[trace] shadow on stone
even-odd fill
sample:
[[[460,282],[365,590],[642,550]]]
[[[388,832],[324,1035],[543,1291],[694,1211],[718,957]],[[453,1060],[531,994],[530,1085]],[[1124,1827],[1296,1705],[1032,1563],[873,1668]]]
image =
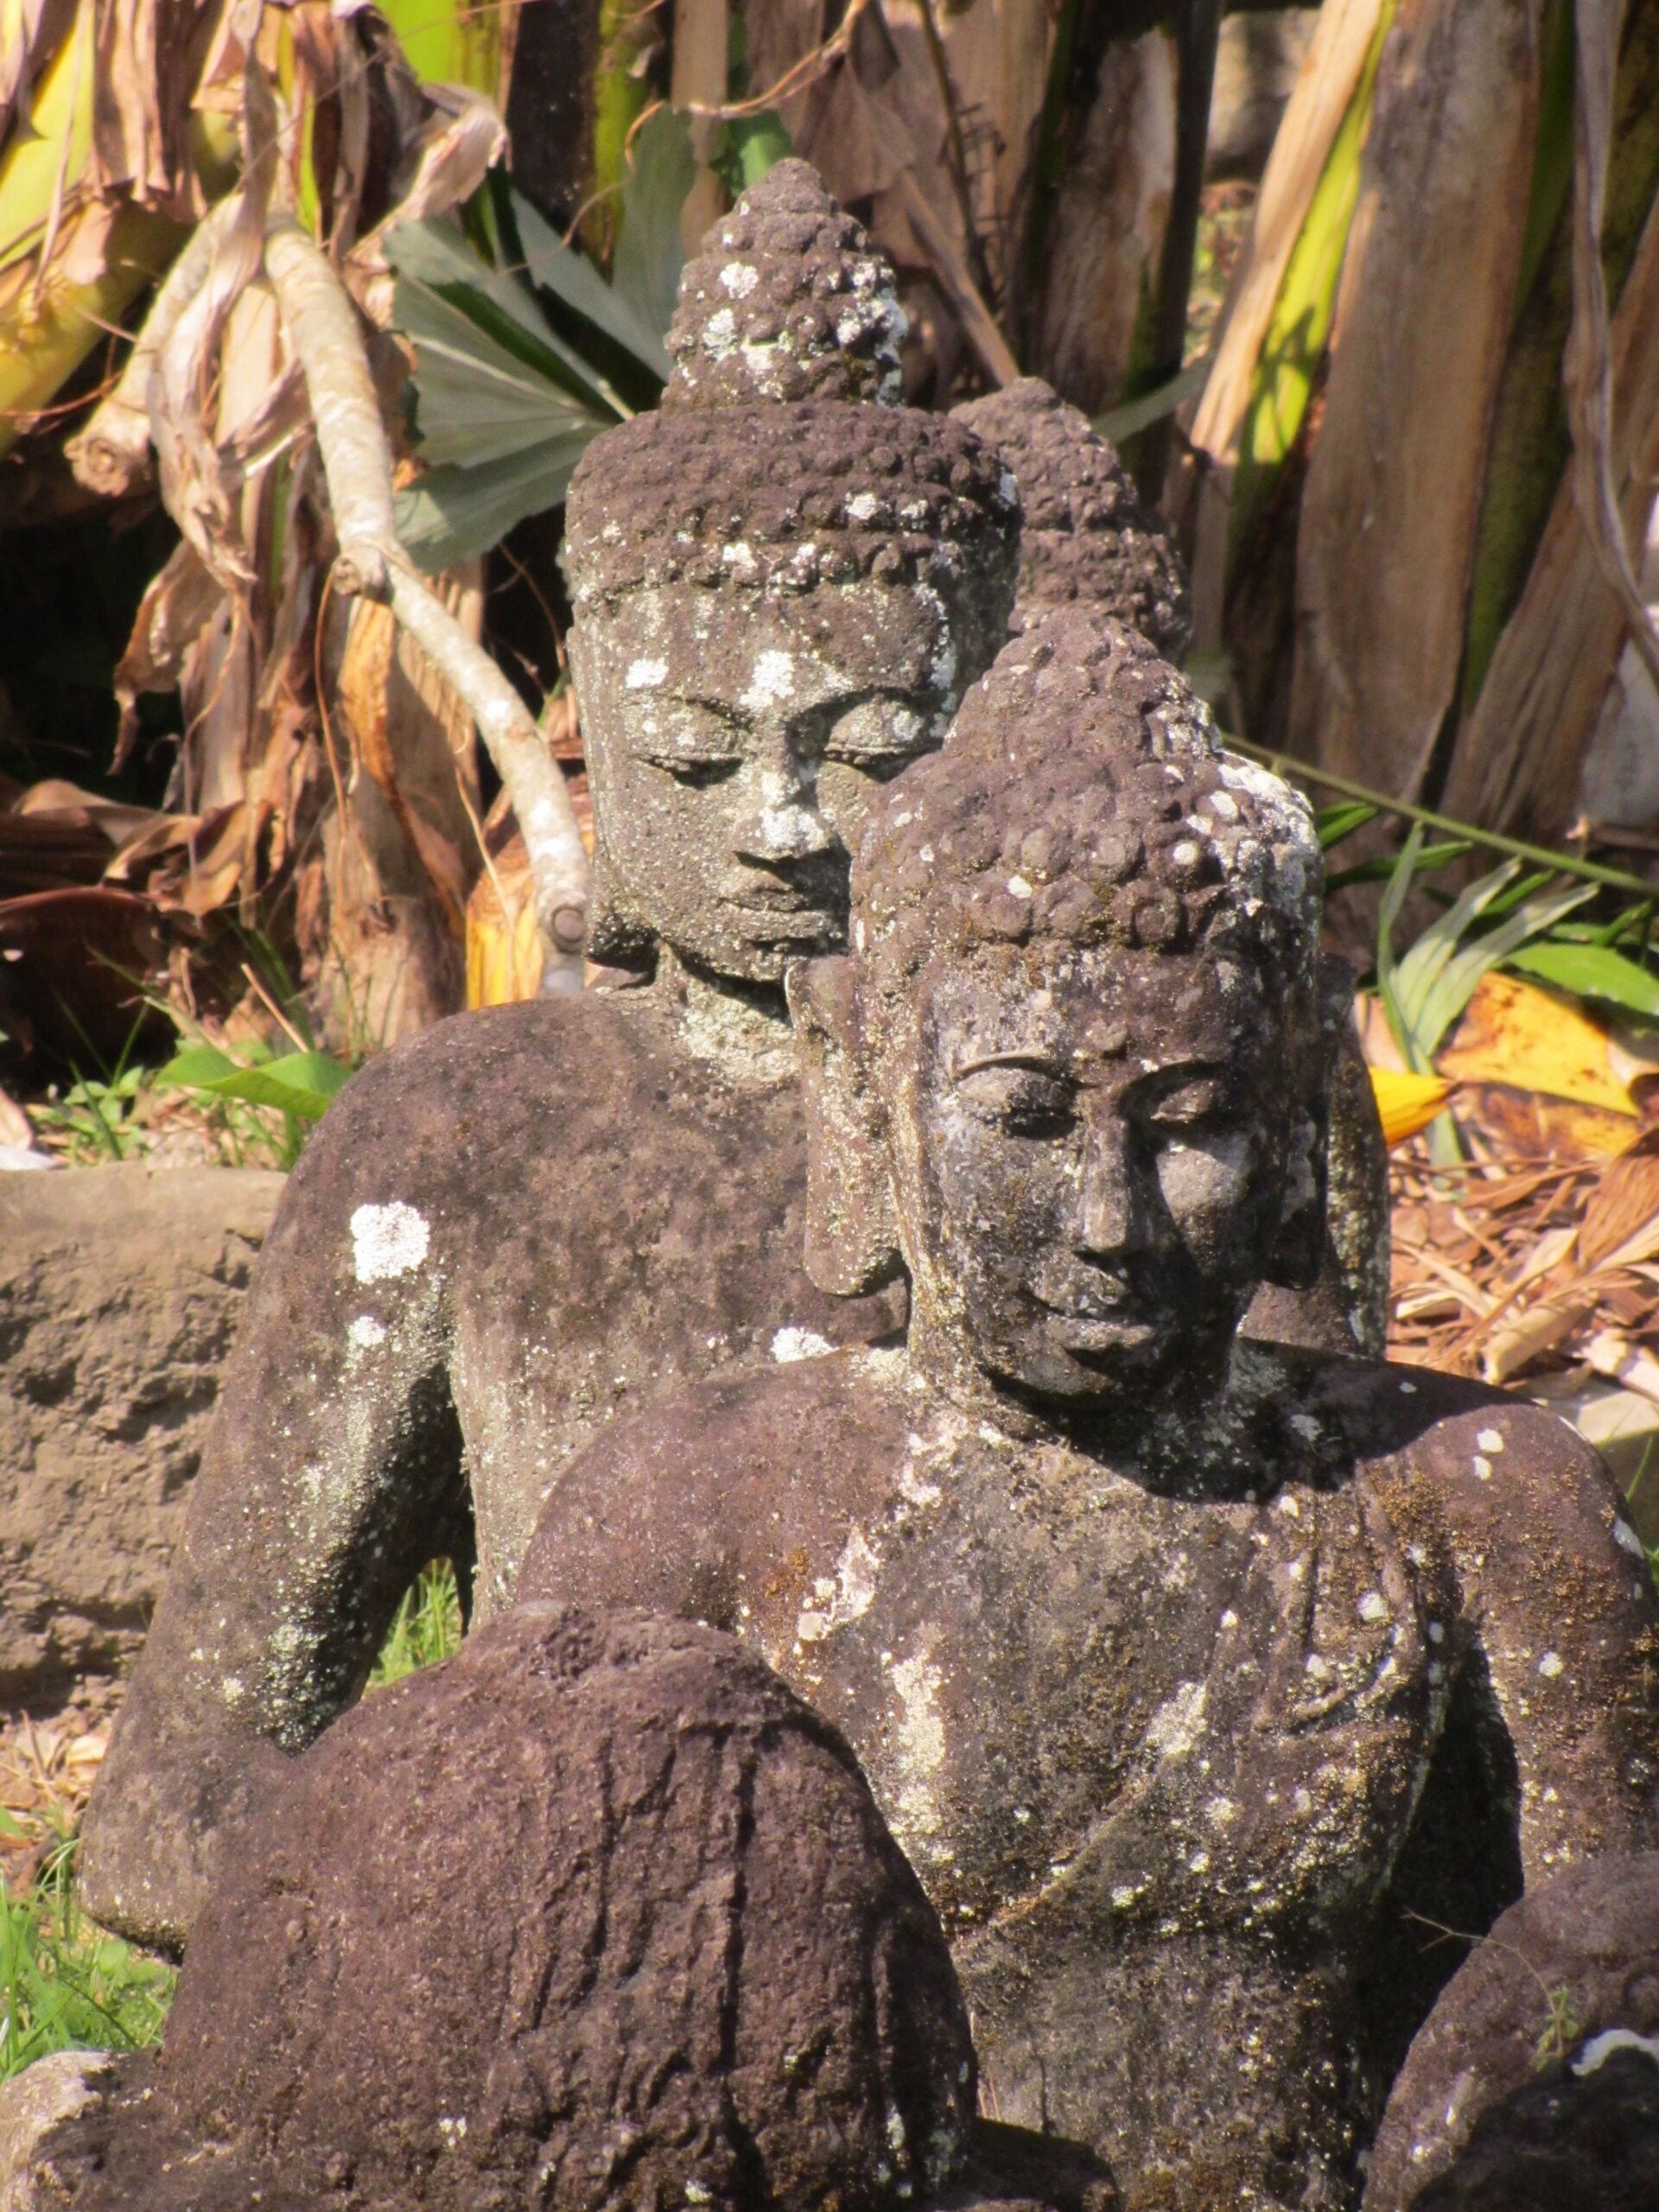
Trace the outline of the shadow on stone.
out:
[[[36,2202],[92,2212],[308,2212],[696,2206],[893,2212],[953,2189],[952,2203],[1033,2196],[1065,2212],[1109,2212],[1116,2195],[1088,2154],[996,2131],[976,2148],[973,2046],[943,1933],[842,1738],[736,1641],[697,1624],[532,1606],[499,1618],[451,1662],[366,1701],[258,1792],[199,1926],[161,2051],[122,2063],[115,2087],[40,2142]]]

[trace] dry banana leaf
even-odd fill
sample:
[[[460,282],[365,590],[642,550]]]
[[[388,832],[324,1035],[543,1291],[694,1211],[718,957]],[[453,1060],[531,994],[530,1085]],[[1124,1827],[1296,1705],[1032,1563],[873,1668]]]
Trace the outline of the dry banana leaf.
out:
[[[1501,636],[1473,711],[1459,733],[1441,806],[1456,816],[1531,837],[1554,837],[1563,830],[1575,810],[1580,771],[1625,633],[1626,611],[1608,582],[1570,479],[1561,485],[1522,597]],[[1644,528],[1659,471],[1659,208],[1649,218],[1612,321],[1612,403],[1609,460],[1624,526],[1634,537]]]
[[[1415,795],[1456,693],[1488,433],[1514,307],[1529,204],[1537,92],[1540,0],[1404,0],[1388,41],[1343,274],[1324,411],[1302,499],[1297,554],[1297,639],[1288,749],[1402,795]]]
[[[1248,410],[1264,340],[1290,262],[1343,120],[1348,113],[1376,33],[1382,0],[1325,0],[1307,54],[1274,143],[1248,238],[1236,263],[1217,338],[1215,358],[1191,432],[1194,442],[1224,465],[1236,461],[1239,432]]]
[[[1629,1090],[1611,1069],[1608,1032],[1573,1002],[1513,976],[1494,972],[1484,976],[1471,1001],[1451,1045],[1436,1057],[1440,1074],[1465,1081],[1502,1084],[1577,1102],[1621,1116],[1635,1116],[1637,1109]]]

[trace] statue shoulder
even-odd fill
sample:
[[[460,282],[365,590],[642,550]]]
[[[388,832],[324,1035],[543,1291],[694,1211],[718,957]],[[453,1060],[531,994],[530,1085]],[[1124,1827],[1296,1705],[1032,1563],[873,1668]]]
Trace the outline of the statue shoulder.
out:
[[[820,1467],[887,1444],[901,1451],[906,1427],[899,1393],[892,1385],[895,1355],[863,1347],[836,1351],[807,1332],[785,1327],[706,1379],[664,1389],[632,1414],[613,1421],[573,1461],[560,1488],[576,1488],[593,1478],[629,1479],[669,1469],[682,1486],[700,1469],[717,1470],[723,1482],[781,1483],[797,1466]]]

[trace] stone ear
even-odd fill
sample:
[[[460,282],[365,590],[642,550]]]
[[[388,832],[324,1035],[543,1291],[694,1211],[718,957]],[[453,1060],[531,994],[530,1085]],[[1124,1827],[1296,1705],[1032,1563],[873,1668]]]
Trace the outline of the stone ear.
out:
[[[895,1280],[902,1268],[887,1155],[862,1066],[852,961],[843,955],[794,963],[785,975],[785,990],[795,1035],[807,1120],[808,1170],[804,1262],[807,1274],[819,1287],[836,1295],[861,1295]]]
[[[1321,958],[1312,1017],[1304,1026],[1302,1080],[1295,1093],[1298,1118],[1287,1160],[1285,1208],[1269,1248],[1262,1279],[1286,1289],[1309,1290],[1319,1280],[1325,1255],[1330,1104],[1333,1071],[1344,1027],[1351,1011],[1353,976],[1349,964],[1338,958]]]
[[[593,860],[588,923],[583,950],[587,959],[600,965],[651,971],[655,966],[658,939],[626,893],[601,842],[596,840]]]

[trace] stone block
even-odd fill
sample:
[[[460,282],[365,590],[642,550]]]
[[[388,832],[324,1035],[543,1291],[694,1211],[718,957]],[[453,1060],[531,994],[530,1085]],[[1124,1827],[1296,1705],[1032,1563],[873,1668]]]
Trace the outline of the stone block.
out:
[[[48,1174],[0,1176],[0,1706],[41,1706],[61,1700],[81,1675],[117,1671],[140,1643],[173,1548],[249,1275],[284,1183],[278,1173],[211,1168],[156,1171],[129,1164]]]

